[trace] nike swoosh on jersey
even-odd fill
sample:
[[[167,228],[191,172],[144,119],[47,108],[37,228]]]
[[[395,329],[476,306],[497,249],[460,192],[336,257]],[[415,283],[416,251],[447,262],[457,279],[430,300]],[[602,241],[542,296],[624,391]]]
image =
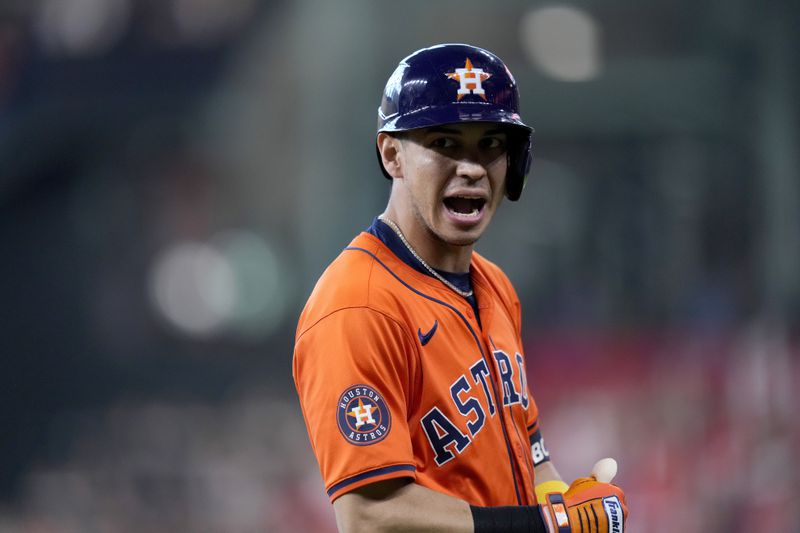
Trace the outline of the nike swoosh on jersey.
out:
[[[436,331],[438,327],[438,321],[435,321],[433,326],[428,332],[423,334],[420,328],[418,328],[418,336],[421,343],[424,346],[430,341]]]

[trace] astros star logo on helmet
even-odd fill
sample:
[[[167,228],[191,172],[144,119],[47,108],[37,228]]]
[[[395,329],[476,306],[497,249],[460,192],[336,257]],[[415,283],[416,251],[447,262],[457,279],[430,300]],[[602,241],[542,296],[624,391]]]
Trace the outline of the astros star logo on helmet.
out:
[[[467,58],[464,67],[455,69],[456,71],[444,74],[449,78],[460,82],[460,86],[457,93],[457,101],[460,101],[466,94],[476,94],[486,101],[485,91],[482,86],[482,82],[491,77],[491,75],[479,68],[474,68],[469,58]]]

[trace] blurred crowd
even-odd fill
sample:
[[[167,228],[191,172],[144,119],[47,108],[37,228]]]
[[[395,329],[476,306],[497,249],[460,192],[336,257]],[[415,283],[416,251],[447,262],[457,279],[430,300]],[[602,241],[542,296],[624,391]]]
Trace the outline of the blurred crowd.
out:
[[[437,42],[465,41],[493,50],[509,64],[521,87],[523,117],[536,128],[533,171],[521,202],[502,208],[478,250],[508,271],[523,303],[529,382],[542,414],[543,433],[565,479],[583,475],[597,458],[616,456],[631,509],[630,531],[673,532],[794,531],[798,522],[800,423],[793,394],[800,389],[800,161],[797,157],[800,71],[797,2],[781,0],[762,6],[743,0],[628,2],[405,2],[402,7],[364,0],[342,2],[229,0],[1,0],[0,9],[0,330],[4,350],[0,372],[0,531],[18,533],[335,531],[335,525],[291,385],[291,356],[296,318],[322,267],[382,210],[389,189],[374,161],[375,114],[384,80],[404,54]]]
[[[800,456],[800,436],[794,394],[800,384],[800,344],[775,334],[763,325],[755,325],[740,335],[566,334],[530,332],[526,355],[535,364],[532,388],[541,410],[543,430],[564,478],[582,477],[600,456],[619,457],[620,471],[616,480],[626,491],[632,512],[628,526],[631,531],[664,532],[706,532],[795,531],[800,515],[795,502],[800,486],[800,475],[792,463]],[[251,532],[336,531],[334,519],[294,401],[244,394],[212,406],[189,402],[129,401],[59,417],[51,432],[43,458],[23,477],[17,507],[3,516],[2,530],[43,533],[144,531]]]

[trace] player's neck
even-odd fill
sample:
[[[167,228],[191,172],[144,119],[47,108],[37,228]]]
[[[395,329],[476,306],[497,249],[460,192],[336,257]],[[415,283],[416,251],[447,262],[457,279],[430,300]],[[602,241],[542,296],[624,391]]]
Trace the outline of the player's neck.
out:
[[[422,224],[412,215],[403,217],[394,210],[388,209],[382,216],[393,222],[398,226],[404,237],[415,253],[421,257],[429,266],[437,270],[454,273],[464,273],[469,272],[473,249],[473,245],[460,246],[449,244],[443,241]]]
[[[431,235],[426,228],[418,238],[408,237],[410,244],[423,259],[432,267],[437,270],[454,273],[465,273],[469,271],[473,249],[473,245],[461,246],[450,245],[440,240],[435,236]]]

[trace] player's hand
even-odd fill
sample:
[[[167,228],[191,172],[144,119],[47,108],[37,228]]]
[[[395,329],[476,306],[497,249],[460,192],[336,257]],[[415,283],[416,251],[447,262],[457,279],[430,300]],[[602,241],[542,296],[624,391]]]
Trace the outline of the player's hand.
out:
[[[593,477],[581,478],[574,481],[563,495],[555,493],[547,495],[547,502],[540,505],[546,526],[551,533],[562,532],[580,533],[623,532],[624,524],[628,514],[624,493],[620,488],[605,481],[610,481],[610,476],[595,472]]]

